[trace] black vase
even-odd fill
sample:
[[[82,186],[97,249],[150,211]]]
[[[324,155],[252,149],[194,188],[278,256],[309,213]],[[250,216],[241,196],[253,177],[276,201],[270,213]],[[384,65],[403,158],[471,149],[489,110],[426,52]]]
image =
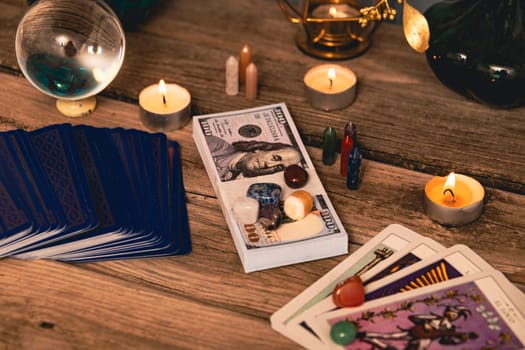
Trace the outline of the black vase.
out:
[[[443,84],[464,95],[492,106],[507,108],[525,105],[525,0],[446,0],[433,5],[425,13],[430,29],[430,46],[426,53],[427,60],[434,73]]]

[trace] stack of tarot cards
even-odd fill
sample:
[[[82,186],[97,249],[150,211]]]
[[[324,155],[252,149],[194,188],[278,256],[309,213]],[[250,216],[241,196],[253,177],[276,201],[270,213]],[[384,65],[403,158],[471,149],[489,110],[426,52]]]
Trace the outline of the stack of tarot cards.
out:
[[[272,328],[308,349],[450,349],[525,349],[525,295],[501,274],[465,245],[457,245],[446,248],[431,239],[393,223],[271,316]],[[365,302],[359,306],[347,307],[337,307],[332,296],[334,289],[339,288],[354,275],[358,275],[364,283]]]
[[[153,134],[135,130],[100,128],[62,124],[47,127],[30,132],[15,130],[0,133],[0,257],[12,256],[23,259],[44,258],[72,262],[81,262],[188,254],[191,248],[181,167],[179,145],[159,132]]]

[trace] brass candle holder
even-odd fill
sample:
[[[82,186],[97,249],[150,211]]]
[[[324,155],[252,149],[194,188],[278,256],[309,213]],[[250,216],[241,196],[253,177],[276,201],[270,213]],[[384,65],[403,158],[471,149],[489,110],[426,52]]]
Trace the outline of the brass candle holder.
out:
[[[292,5],[289,0],[277,0],[280,8],[290,22],[303,25],[295,37],[296,44],[305,53],[318,58],[329,59],[345,59],[357,56],[365,52],[371,44],[371,36],[380,21],[387,19],[393,20],[397,11],[389,5],[388,0],[379,0],[371,7],[369,1],[347,0],[305,0],[299,5]]]

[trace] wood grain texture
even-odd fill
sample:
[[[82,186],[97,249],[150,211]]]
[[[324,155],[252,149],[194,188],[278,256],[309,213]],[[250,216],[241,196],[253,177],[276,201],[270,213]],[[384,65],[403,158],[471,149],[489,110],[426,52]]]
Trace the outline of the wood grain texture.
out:
[[[20,75],[14,52],[14,33],[27,5],[24,0],[0,0],[0,130],[22,129],[31,130],[55,123],[85,124],[104,127],[144,128],[138,118],[137,92],[161,78],[184,85],[191,91],[195,114],[226,111],[285,101],[309,145],[308,152],[350,238],[350,253],[355,251],[390,223],[400,223],[447,246],[466,244],[525,291],[525,194],[525,108],[499,111],[462,98],[439,83],[430,71],[423,56],[413,53],[403,40],[401,28],[383,23],[375,35],[373,47],[361,57],[337,63],[355,70],[359,79],[358,96],[354,104],[343,111],[323,112],[312,109],[304,98],[302,77],[308,68],[324,62],[301,54],[293,42],[296,27],[285,20],[276,3],[269,0],[159,1],[159,8],[139,30],[126,33],[127,51],[124,66],[115,81],[101,94],[96,112],[85,118],[69,119],[56,112],[53,99],[38,92]],[[269,316],[343,260],[343,256],[252,273],[244,274],[223,216],[191,136],[191,124],[167,135],[180,143],[193,252],[187,256],[80,264],[0,259],[0,349],[81,349],[96,348],[193,349],[298,348],[294,343],[270,330]],[[471,175],[485,183],[487,195],[483,214],[475,223],[456,228],[447,228],[434,223],[423,213],[423,187],[433,174],[443,175],[452,170]],[[323,166],[318,142],[326,125],[333,125],[340,135],[347,120],[356,122],[365,157],[360,190],[348,191],[336,165]],[[236,97],[224,94],[224,63],[228,56],[237,54],[244,43],[250,43],[259,72],[259,96],[256,102],[246,101],[243,90]]]
[[[445,175],[452,170],[474,176],[486,185],[518,193],[525,193],[525,127],[523,121],[525,108],[506,110],[491,108],[466,99],[443,86],[432,73],[423,56],[412,51],[404,40],[400,26],[385,23],[381,25],[373,37],[374,43],[368,52],[357,58],[337,63],[355,70],[359,80],[357,100],[348,109],[327,113],[312,109],[304,98],[302,77],[310,67],[325,62],[304,55],[295,46],[293,36],[298,27],[286,21],[276,3],[264,0],[246,2],[230,0],[213,1],[196,0],[192,1],[162,1],[148,22],[137,31],[126,33],[127,51],[124,66],[116,79],[103,94],[134,102],[140,89],[162,78],[185,85],[191,92],[196,113],[218,112],[277,102],[286,102],[304,134],[319,137],[326,126],[331,124],[341,135],[344,124],[350,119],[358,125],[360,142],[365,156],[370,159],[432,174]],[[243,43],[251,43],[253,50],[253,59],[259,70],[259,99],[253,103],[246,101],[243,91],[235,98],[224,94],[224,67],[226,58],[232,55],[237,56]],[[18,71],[13,44],[16,27],[25,7],[24,1],[0,1],[0,66],[5,70]]]
[[[9,348],[54,348],[66,349],[87,348],[117,348],[164,349],[168,347],[191,349],[216,348],[208,343],[237,346],[237,348],[268,345],[265,338],[273,337],[273,332],[267,325],[267,319],[236,310],[230,311],[220,303],[181,294],[178,289],[158,288],[145,284],[131,283],[101,273],[97,273],[71,265],[44,261],[24,262],[14,260],[1,262],[3,287],[2,299],[9,302],[3,303],[1,312],[0,343]],[[285,348],[291,344],[283,337],[275,338],[275,346]],[[257,330],[258,337],[251,337],[248,329]]]
[[[0,344],[6,348],[32,349],[109,347],[170,348],[240,349],[252,345],[262,348],[296,348],[295,344],[273,332],[268,325],[270,315],[346,257],[342,256],[248,274],[244,274],[223,216],[191,137],[191,124],[182,129],[169,133],[169,137],[180,142],[193,252],[187,256],[80,264],[67,264],[39,261],[0,260],[0,298],[6,306],[1,311]],[[369,160],[364,161],[361,187],[358,191],[346,190],[344,180],[337,173],[337,163],[330,167],[322,165],[320,149],[308,146],[308,151],[350,238],[350,252],[354,251],[390,223],[399,223],[430,237],[447,246],[462,242],[469,246],[519,286],[525,285],[525,263],[521,257],[525,248],[523,211],[525,200],[523,195],[489,188],[484,213],[477,222],[458,228],[444,228],[428,219],[422,209],[422,189],[430,175]],[[30,130],[50,124],[66,122],[108,127],[123,126],[142,129],[136,104],[100,97],[96,112],[85,118],[71,119],[61,116],[55,109],[53,99],[36,92],[24,78],[0,73],[0,130],[19,128]],[[203,339],[202,326],[210,335]]]

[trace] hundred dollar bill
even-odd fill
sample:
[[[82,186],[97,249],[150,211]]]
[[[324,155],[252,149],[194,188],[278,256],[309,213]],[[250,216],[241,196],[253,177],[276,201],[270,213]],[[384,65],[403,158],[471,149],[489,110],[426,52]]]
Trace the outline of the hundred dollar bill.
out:
[[[305,160],[305,150],[299,146],[298,137],[291,126],[281,105],[268,108],[230,112],[199,119],[199,124],[206,144],[212,157],[219,179],[223,182],[245,177],[253,177],[271,174],[275,172],[283,171],[287,164],[301,163],[304,167],[308,165]],[[259,157],[264,151],[268,158]]]
[[[250,109],[203,115],[193,117],[193,135],[198,149],[217,196],[246,272],[346,253],[348,237],[332,205],[313,165],[291,116],[284,102]],[[314,200],[314,209],[305,218],[295,221],[288,219],[284,216],[282,224],[273,230],[266,229],[257,222],[247,225],[238,223],[233,213],[234,202],[247,194],[247,189],[254,183],[274,183],[281,187],[281,204],[295,189],[287,186],[284,176],[284,170],[291,165],[300,165],[308,175],[308,180],[302,189],[310,193]]]

